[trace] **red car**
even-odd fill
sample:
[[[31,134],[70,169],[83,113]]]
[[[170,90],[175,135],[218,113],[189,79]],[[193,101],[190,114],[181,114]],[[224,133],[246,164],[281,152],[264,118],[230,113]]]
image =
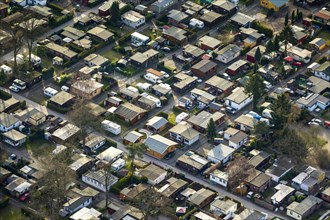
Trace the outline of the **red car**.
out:
[[[25,201],[29,198],[30,194],[29,196],[29,193],[25,193],[19,197],[19,200],[24,202]]]
[[[300,62],[293,62],[293,66],[300,67],[302,67],[302,63]]]

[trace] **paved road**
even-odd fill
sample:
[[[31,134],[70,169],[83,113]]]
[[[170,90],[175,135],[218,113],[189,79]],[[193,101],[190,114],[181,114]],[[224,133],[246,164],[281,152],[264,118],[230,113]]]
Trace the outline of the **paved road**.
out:
[[[287,219],[286,217],[278,213],[265,209],[246,199],[235,195],[216,185],[211,184],[208,180],[206,180],[199,176],[195,176],[176,167],[166,163],[163,161],[154,158],[147,155],[145,155],[143,159],[147,162],[151,162],[165,168],[171,168],[175,172],[184,174],[188,178],[195,182],[208,187],[213,190],[217,192],[222,196],[227,196],[241,202],[246,208],[258,210],[267,214],[271,218],[277,216]],[[12,93],[13,97],[20,100],[25,100],[28,105],[33,107],[47,114],[51,114],[62,118],[68,120],[70,120],[68,116],[56,112],[30,100],[16,93]],[[122,150],[127,153],[127,151],[124,145],[120,142],[116,140],[118,149]],[[25,154],[22,155],[18,152],[16,152],[18,156],[25,156]],[[113,138],[108,136],[108,138],[113,140]]]

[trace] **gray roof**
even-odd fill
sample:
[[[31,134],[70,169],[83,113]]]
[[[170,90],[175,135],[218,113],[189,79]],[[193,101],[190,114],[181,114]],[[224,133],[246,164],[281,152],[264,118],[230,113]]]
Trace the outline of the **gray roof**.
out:
[[[218,65],[212,61],[208,60],[202,60],[190,68],[195,69],[196,69],[200,71],[205,73],[206,72],[212,69]]]
[[[173,141],[162,136],[156,134],[156,135],[149,136],[146,140],[145,143],[148,147],[149,149],[159,153],[162,154],[171,146],[177,145],[177,143]]]
[[[92,54],[88,55],[88,56],[84,58],[84,61],[90,62],[94,64],[96,66],[102,66],[109,62],[109,60],[101,55],[97,54]]]
[[[115,110],[115,114],[116,114],[129,120],[132,120],[140,114],[144,113],[147,111],[143,109],[130,103],[123,103]]]
[[[208,124],[210,119],[213,118],[214,121],[218,121],[220,119],[224,117],[224,114],[220,113],[221,112],[216,112],[212,114],[208,112],[204,111],[203,111],[196,115],[194,115],[188,119],[188,122],[192,124],[196,125],[205,129],[207,128],[207,124]]]
[[[316,205],[320,204],[322,201],[322,200],[314,196],[310,195],[308,197],[303,200],[303,201],[299,203],[295,201],[290,204],[287,208],[289,210],[291,210],[297,213],[302,216],[312,208]]]
[[[207,84],[211,86],[215,87],[220,90],[223,91],[225,91],[234,85],[233,83],[225,79],[218,76],[214,76],[212,77],[205,82],[205,84]]]
[[[233,63],[229,66],[226,68],[234,71],[235,71],[243,66],[247,64],[247,61],[240,59]]]
[[[105,185],[106,181],[106,177],[103,171],[99,170],[100,171],[89,171],[86,173],[82,175],[88,177],[94,180]],[[108,185],[110,185],[110,186],[114,184],[118,181],[118,178],[115,176],[111,174],[109,174],[108,181]]]
[[[168,119],[167,121],[165,118],[158,116],[154,116],[153,118],[149,119],[146,125],[149,126],[150,126],[156,129],[159,129],[168,123]]]
[[[264,185],[266,183],[270,181],[271,177],[264,173],[258,170],[254,170],[254,172],[253,172],[247,177],[245,181],[252,185],[257,186],[255,187],[260,187]]]
[[[114,34],[106,29],[99,26],[98,26],[96,27],[95,27],[89,30],[87,33],[100,38],[104,40],[107,40],[114,36]]]
[[[69,93],[64,91],[61,91],[54,96],[50,98],[50,101],[57,104],[62,106],[63,105],[72,100],[76,97],[75,96]]]
[[[319,66],[316,70],[316,71],[321,72],[329,76],[330,76],[330,61],[327,61],[325,62]]]
[[[73,40],[77,40],[83,37],[84,35],[85,37],[85,33],[84,32],[80,30],[70,26],[65,26],[67,27],[63,28],[63,32],[60,34],[66,37],[68,37]]]
[[[188,123],[183,121],[181,122],[170,129],[169,132],[170,132],[181,135],[183,137],[188,140],[194,139],[197,136],[199,136],[199,132],[192,128],[192,126]]]
[[[128,219],[133,219],[142,220],[143,218],[143,213],[138,209],[134,207],[127,204],[126,205],[118,210],[113,214],[111,215],[111,219],[114,220],[121,220],[125,218],[126,217]]]
[[[169,197],[171,196],[183,187],[189,184],[185,181],[184,180],[175,178],[176,177],[172,177],[167,180],[167,183],[169,184],[165,184],[169,186],[162,191],[161,192],[164,196]]]
[[[224,16],[213,11],[209,11],[205,13],[200,17],[200,20],[205,21],[209,23],[211,23],[220,18]]]
[[[242,141],[248,137],[249,136],[245,133],[241,131],[240,131],[234,135],[229,139],[231,143],[232,142],[236,144],[240,143]]]
[[[189,199],[190,201],[191,202],[196,205],[199,206],[206,200],[210,197],[213,196],[215,196],[215,192],[212,191],[208,189],[203,188],[199,190],[198,191],[191,195]]]
[[[222,42],[217,39],[212,37],[211,37],[207,35],[203,36],[203,37],[199,39],[199,43],[206,45],[206,46],[214,48],[220,45],[221,43]]]
[[[194,153],[195,152],[188,151],[177,159],[177,161],[181,162],[185,164],[187,164],[194,168],[198,170],[200,170],[206,166],[208,163],[209,165],[209,161],[203,157],[200,156]]]
[[[120,88],[120,93],[124,94],[122,95],[128,96],[134,99],[138,97],[139,95],[138,93],[134,92],[131,90],[125,87],[121,89]]]
[[[87,201],[92,197],[89,196],[83,196],[75,198],[74,198],[70,200],[66,203],[63,206],[68,209],[73,211],[74,210],[76,209]]]
[[[106,139],[105,137],[98,135],[94,133],[92,133],[88,135],[85,139],[85,146],[90,148],[93,147],[101,142],[105,141]]]
[[[217,160],[221,161],[225,159],[227,157],[231,155],[236,150],[232,148],[223,144],[219,144],[221,145],[216,146],[209,151],[208,153],[208,157],[211,157]]]
[[[30,118],[35,119],[33,120],[38,120],[46,116],[44,113],[34,108],[28,107],[30,108],[28,108],[24,110],[18,111],[20,112],[15,112],[16,117],[22,121],[25,121],[29,119]]]
[[[217,52],[217,54],[223,56],[227,58],[232,58],[233,56],[239,52],[240,52],[240,47],[239,47],[236,45],[232,44],[228,44],[228,45]]]
[[[0,125],[3,125],[5,127],[9,127],[15,124],[20,121],[21,120],[19,120],[13,116],[9,114],[5,113],[0,113]]]
[[[143,136],[144,135],[140,133],[135,131],[132,131],[128,133],[124,138],[124,140],[126,140],[132,143],[135,143],[139,138]]]
[[[11,130],[2,134],[3,136],[8,138],[14,141],[19,141],[26,138],[27,136],[14,129]]]
[[[92,158],[91,158],[86,155],[83,154],[78,156],[81,156],[71,164],[69,166],[73,171],[77,171],[85,165],[91,162],[92,160]]]
[[[158,51],[151,49],[148,50],[142,53],[140,52],[135,53],[134,55],[130,57],[130,59],[137,62],[142,63],[146,62],[148,59],[153,58],[153,57],[158,55],[159,53]]]
[[[65,141],[79,132],[80,132],[80,128],[72,124],[68,124],[58,129],[52,133],[52,136],[56,137],[62,140],[63,141]]]
[[[180,41],[181,41],[187,38],[186,34],[188,33],[184,30],[180,28],[173,26],[172,25],[169,29],[165,30],[164,34],[172,37]]]
[[[191,44],[188,44],[184,46],[183,49],[184,52],[191,55],[195,57],[199,57],[203,55],[205,52],[205,51],[196,46]]]
[[[249,160],[249,164],[254,165],[252,166],[256,167],[262,163],[264,161],[270,157],[270,154],[267,153],[263,151],[260,152],[260,153],[254,156]]]
[[[326,44],[326,41],[322,38],[316,38],[310,42],[308,43],[314,45],[315,45],[319,47]]]
[[[229,96],[224,99],[229,100],[235,103],[239,104],[243,102],[250,97],[250,95],[245,93],[245,89],[242,87],[237,87],[237,88],[233,90],[233,91]]]
[[[169,11],[167,17],[172,19],[178,22],[180,22],[189,17],[186,13],[180,11],[175,9],[173,9]]]
[[[221,8],[227,11],[230,11],[234,9],[235,7],[236,9],[236,5],[231,2],[227,0],[219,0],[215,1],[211,4],[214,6],[220,7]]]
[[[237,13],[233,16],[230,18],[230,20],[235,22],[243,26],[247,25],[250,22],[254,21],[255,19],[247,15],[240,12]]]
[[[152,180],[153,181],[157,179],[157,178],[165,173],[167,173],[167,171],[153,164],[151,164],[145,168],[141,170],[140,171],[139,173],[140,175],[148,178],[148,180]]]

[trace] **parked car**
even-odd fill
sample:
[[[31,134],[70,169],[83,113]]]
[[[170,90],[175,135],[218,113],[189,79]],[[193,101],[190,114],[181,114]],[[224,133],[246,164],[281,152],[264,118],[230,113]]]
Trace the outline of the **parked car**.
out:
[[[322,124],[322,120],[315,118],[314,117],[311,121],[311,122],[315,122],[321,125]]]
[[[175,151],[168,153],[164,158],[165,160],[169,160],[169,159],[173,158],[174,154],[175,156]]]
[[[30,197],[30,195],[27,191],[27,193],[25,193],[19,197],[19,200],[24,202],[25,201]]]
[[[238,111],[237,110],[233,108],[228,106],[227,108],[226,106],[226,112],[231,113],[229,114],[234,114]]]
[[[171,52],[171,49],[168,47],[163,47],[159,49],[161,49],[161,50],[167,53]]]
[[[10,90],[17,93],[18,92],[21,90],[15,86],[14,87],[13,85],[9,87]]]
[[[249,191],[246,197],[249,199],[250,199],[254,196],[254,192],[250,191],[250,193]]]
[[[17,159],[17,155],[15,154],[11,154],[10,157],[11,160],[16,160]]]

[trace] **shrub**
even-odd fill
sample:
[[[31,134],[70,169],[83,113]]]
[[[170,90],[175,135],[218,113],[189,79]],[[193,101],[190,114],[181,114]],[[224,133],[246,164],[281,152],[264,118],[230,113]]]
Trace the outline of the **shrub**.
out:
[[[269,27],[264,24],[260,23],[262,22],[257,21],[253,21],[251,25],[251,27],[266,35],[268,37],[272,37],[273,35],[273,30]]]
[[[13,97],[12,96],[10,93],[9,93],[1,89],[0,90],[0,99],[7,100]]]
[[[320,57],[317,61],[317,63],[322,64],[327,61],[327,59],[324,55],[323,57]]]
[[[117,148],[117,142],[114,141],[110,139],[107,139],[106,142],[108,143],[105,143],[109,146],[111,146]]]
[[[8,206],[10,199],[8,196],[6,196],[1,200],[0,201],[0,209],[2,208],[6,208],[4,207]]]
[[[168,114],[164,112],[160,112],[156,115],[162,117],[166,119],[168,118]]]
[[[55,111],[63,114],[66,113],[72,109],[70,108],[64,108],[57,106],[50,102],[47,102],[47,107]]]
[[[52,9],[56,11],[58,13],[59,13],[65,9],[61,7],[60,6],[53,3],[47,2],[47,6]]]
[[[241,57],[242,56],[246,54],[250,49],[250,47],[244,47],[240,52]]]
[[[49,18],[49,26],[53,28],[57,27],[65,23],[73,18],[73,15],[70,13],[65,15],[59,16],[54,16]]]
[[[254,0],[246,0],[245,3],[246,6],[249,6],[253,4],[254,2]]]
[[[54,67],[50,66],[52,67],[47,68],[43,68],[42,71],[42,76],[44,79],[48,79],[53,77],[54,69]]]
[[[153,16],[153,14],[149,13],[147,14],[146,14],[145,18],[146,22],[148,22],[152,20]]]
[[[123,14],[133,9],[133,6],[129,4],[128,4],[121,9],[120,10],[120,14]]]
[[[93,0],[88,2],[88,7],[92,7],[91,8],[96,6],[100,4],[100,3],[104,1],[102,0]]]

